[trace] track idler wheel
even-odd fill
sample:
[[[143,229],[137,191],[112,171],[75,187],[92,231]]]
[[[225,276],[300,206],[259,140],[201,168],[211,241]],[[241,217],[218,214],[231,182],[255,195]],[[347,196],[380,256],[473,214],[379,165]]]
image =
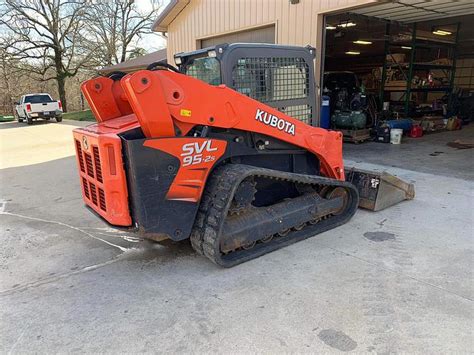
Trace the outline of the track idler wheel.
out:
[[[349,198],[348,193],[346,189],[342,187],[337,187],[328,192],[325,197],[330,200],[331,199],[335,198],[340,197],[343,199],[343,203],[341,207],[337,210],[332,212],[333,215],[338,215],[342,213],[342,212],[346,210]]]

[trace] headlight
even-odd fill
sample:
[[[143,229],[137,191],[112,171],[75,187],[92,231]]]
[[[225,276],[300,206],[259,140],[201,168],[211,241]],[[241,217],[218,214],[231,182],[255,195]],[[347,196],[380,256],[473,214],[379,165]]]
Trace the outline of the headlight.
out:
[[[179,65],[183,64],[182,63],[182,61],[181,57],[175,57],[174,59],[176,64]]]
[[[211,58],[217,57],[217,54],[215,50],[212,50],[208,51],[208,57],[213,57]]]

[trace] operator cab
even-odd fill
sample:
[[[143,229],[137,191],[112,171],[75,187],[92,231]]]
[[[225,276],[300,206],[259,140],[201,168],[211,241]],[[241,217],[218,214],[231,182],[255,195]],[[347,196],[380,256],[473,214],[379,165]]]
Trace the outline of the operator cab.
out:
[[[311,125],[316,123],[316,98],[314,76],[314,67],[315,49],[311,47],[300,47],[268,44],[234,43],[232,44],[223,44],[186,53],[179,53],[174,56],[175,62],[182,73],[201,80],[212,85],[224,85],[254,99],[277,109],[285,114]]]

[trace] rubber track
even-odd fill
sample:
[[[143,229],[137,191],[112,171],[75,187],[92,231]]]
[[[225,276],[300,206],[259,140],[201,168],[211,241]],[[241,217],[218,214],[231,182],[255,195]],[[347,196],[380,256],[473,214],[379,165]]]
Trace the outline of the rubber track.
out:
[[[199,254],[204,255],[216,264],[225,267],[230,267],[252,259],[336,227],[345,223],[354,215],[358,205],[358,193],[356,188],[350,183],[324,177],[291,173],[239,164],[228,164],[217,168],[213,172],[206,186],[190,237],[192,246]],[[235,251],[225,255],[220,252],[220,237],[222,232],[222,228],[235,192],[240,183],[249,176],[257,176],[297,183],[314,185],[346,188],[349,193],[349,199],[345,212],[321,221],[313,225],[307,225],[300,231],[291,231],[286,237],[277,237],[267,243],[259,243],[251,249]]]

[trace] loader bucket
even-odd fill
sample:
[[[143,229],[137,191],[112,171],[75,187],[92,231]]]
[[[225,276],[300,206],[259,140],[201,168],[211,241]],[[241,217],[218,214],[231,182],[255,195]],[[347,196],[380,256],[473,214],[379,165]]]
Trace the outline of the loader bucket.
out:
[[[359,207],[374,211],[378,211],[396,204],[404,200],[410,200],[414,198],[415,194],[414,184],[408,183],[386,172],[379,172],[363,170],[352,167],[345,168],[346,181],[350,182],[356,186],[359,192]]]

